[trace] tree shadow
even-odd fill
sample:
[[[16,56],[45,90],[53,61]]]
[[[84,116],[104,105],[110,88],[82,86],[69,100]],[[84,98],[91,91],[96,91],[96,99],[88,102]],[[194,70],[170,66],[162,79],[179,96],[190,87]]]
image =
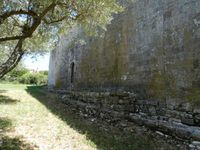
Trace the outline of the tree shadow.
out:
[[[10,129],[11,129],[12,125],[12,121],[10,119],[6,118],[0,118],[0,133],[2,133]]]
[[[8,90],[0,90],[0,93],[4,93]]]
[[[0,118],[0,150],[34,150],[34,148],[35,146],[26,142],[22,140],[22,137],[10,137],[6,135],[6,132],[8,132],[13,129],[13,125],[12,120],[9,119],[5,117],[4,118]]]
[[[24,141],[19,137],[11,138],[7,136],[2,136],[4,137],[0,137],[0,150],[34,150],[34,145],[27,143]]]
[[[0,95],[0,104],[14,104],[18,102],[19,102],[19,100],[13,99],[10,98],[10,97],[2,95]]]
[[[54,94],[48,93],[49,92],[43,88],[45,87],[33,86],[28,86],[27,91],[30,95],[34,97],[40,102],[51,112],[56,115],[68,125],[80,133],[86,135],[88,141],[92,141],[91,142],[92,145],[96,145],[97,149],[102,150],[143,150],[160,149],[160,145],[162,145],[162,148],[165,149],[161,143],[160,143],[154,138],[150,135],[139,135],[134,132],[127,131],[123,131],[115,127],[109,125],[104,122],[100,121],[94,122],[88,120],[73,112],[73,111],[60,101],[56,97]],[[166,149],[171,149],[171,147],[166,147]]]

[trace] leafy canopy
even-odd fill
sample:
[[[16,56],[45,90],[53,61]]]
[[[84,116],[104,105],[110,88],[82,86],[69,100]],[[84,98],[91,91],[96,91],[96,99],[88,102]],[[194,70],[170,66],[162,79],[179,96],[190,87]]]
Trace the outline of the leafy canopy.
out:
[[[82,27],[84,27],[86,32],[94,34],[96,33],[96,29],[100,27],[106,30],[106,25],[111,21],[113,13],[117,13],[123,10],[122,6],[120,6],[116,1],[118,0],[1,0],[0,3],[0,63],[0,77],[7,72],[13,69],[16,65],[21,59],[22,55],[26,53],[35,52],[43,52],[52,48],[55,44],[57,38],[58,33],[62,33],[70,28],[74,25],[81,24]]]
[[[26,43],[24,48],[28,51],[35,51],[47,49],[46,46],[51,44],[56,39],[53,39],[57,33],[62,32],[73,26],[75,24],[80,24],[90,33],[94,33],[98,27],[105,29],[107,24],[111,21],[113,12],[114,14],[122,10],[122,7],[117,4],[115,0],[4,0],[0,2],[0,14],[5,14],[6,12],[17,11],[15,12],[24,11],[22,13],[14,15],[8,18],[1,24],[0,29],[1,34],[0,39],[7,37],[22,36],[25,28],[30,28],[34,21],[34,16],[38,16],[45,12],[43,11],[53,4],[52,8],[48,10],[44,17],[41,18],[41,22],[40,24],[31,36],[32,38],[27,38],[25,43]],[[12,46],[8,43],[9,47]],[[2,45],[2,41],[0,44]],[[5,45],[2,46],[5,47]]]

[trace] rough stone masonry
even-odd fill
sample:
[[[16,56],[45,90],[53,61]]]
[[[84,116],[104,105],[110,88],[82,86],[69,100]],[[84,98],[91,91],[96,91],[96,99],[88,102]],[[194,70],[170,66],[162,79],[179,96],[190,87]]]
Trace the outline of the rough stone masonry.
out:
[[[125,118],[141,125],[145,125],[152,129],[156,129],[168,134],[177,136],[190,141],[200,141],[200,0],[137,0],[128,4],[127,3],[125,12],[115,15],[104,36],[98,37],[90,37],[86,35],[81,27],[75,27],[67,34],[62,37],[56,49],[51,52],[49,76],[49,88],[69,91],[73,92],[66,97],[74,95],[76,102],[71,98],[67,98],[66,102],[81,108],[90,114],[102,117],[111,116],[117,120]],[[115,93],[129,93],[128,96],[112,95],[113,91]],[[91,95],[87,93],[96,93],[98,96]],[[134,92],[134,96],[129,95]]]

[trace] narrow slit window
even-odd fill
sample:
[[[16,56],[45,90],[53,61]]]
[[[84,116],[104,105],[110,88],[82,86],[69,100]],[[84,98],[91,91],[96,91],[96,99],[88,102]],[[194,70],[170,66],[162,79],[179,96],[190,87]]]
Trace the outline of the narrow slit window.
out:
[[[75,82],[74,81],[74,69],[75,65],[73,61],[71,64],[71,83]]]

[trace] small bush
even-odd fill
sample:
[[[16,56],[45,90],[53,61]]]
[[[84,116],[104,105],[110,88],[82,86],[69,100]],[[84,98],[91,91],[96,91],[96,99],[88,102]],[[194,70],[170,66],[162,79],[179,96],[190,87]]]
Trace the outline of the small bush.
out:
[[[1,80],[1,82],[10,83],[8,82],[17,83],[15,84],[19,83],[19,78],[25,74],[29,72],[29,70],[25,68],[23,68],[17,69],[19,68],[15,69],[10,72],[4,76]]]
[[[47,83],[47,75],[40,73],[27,73],[23,75],[22,75],[19,80],[20,83],[25,84],[31,84],[42,85],[46,85]]]

